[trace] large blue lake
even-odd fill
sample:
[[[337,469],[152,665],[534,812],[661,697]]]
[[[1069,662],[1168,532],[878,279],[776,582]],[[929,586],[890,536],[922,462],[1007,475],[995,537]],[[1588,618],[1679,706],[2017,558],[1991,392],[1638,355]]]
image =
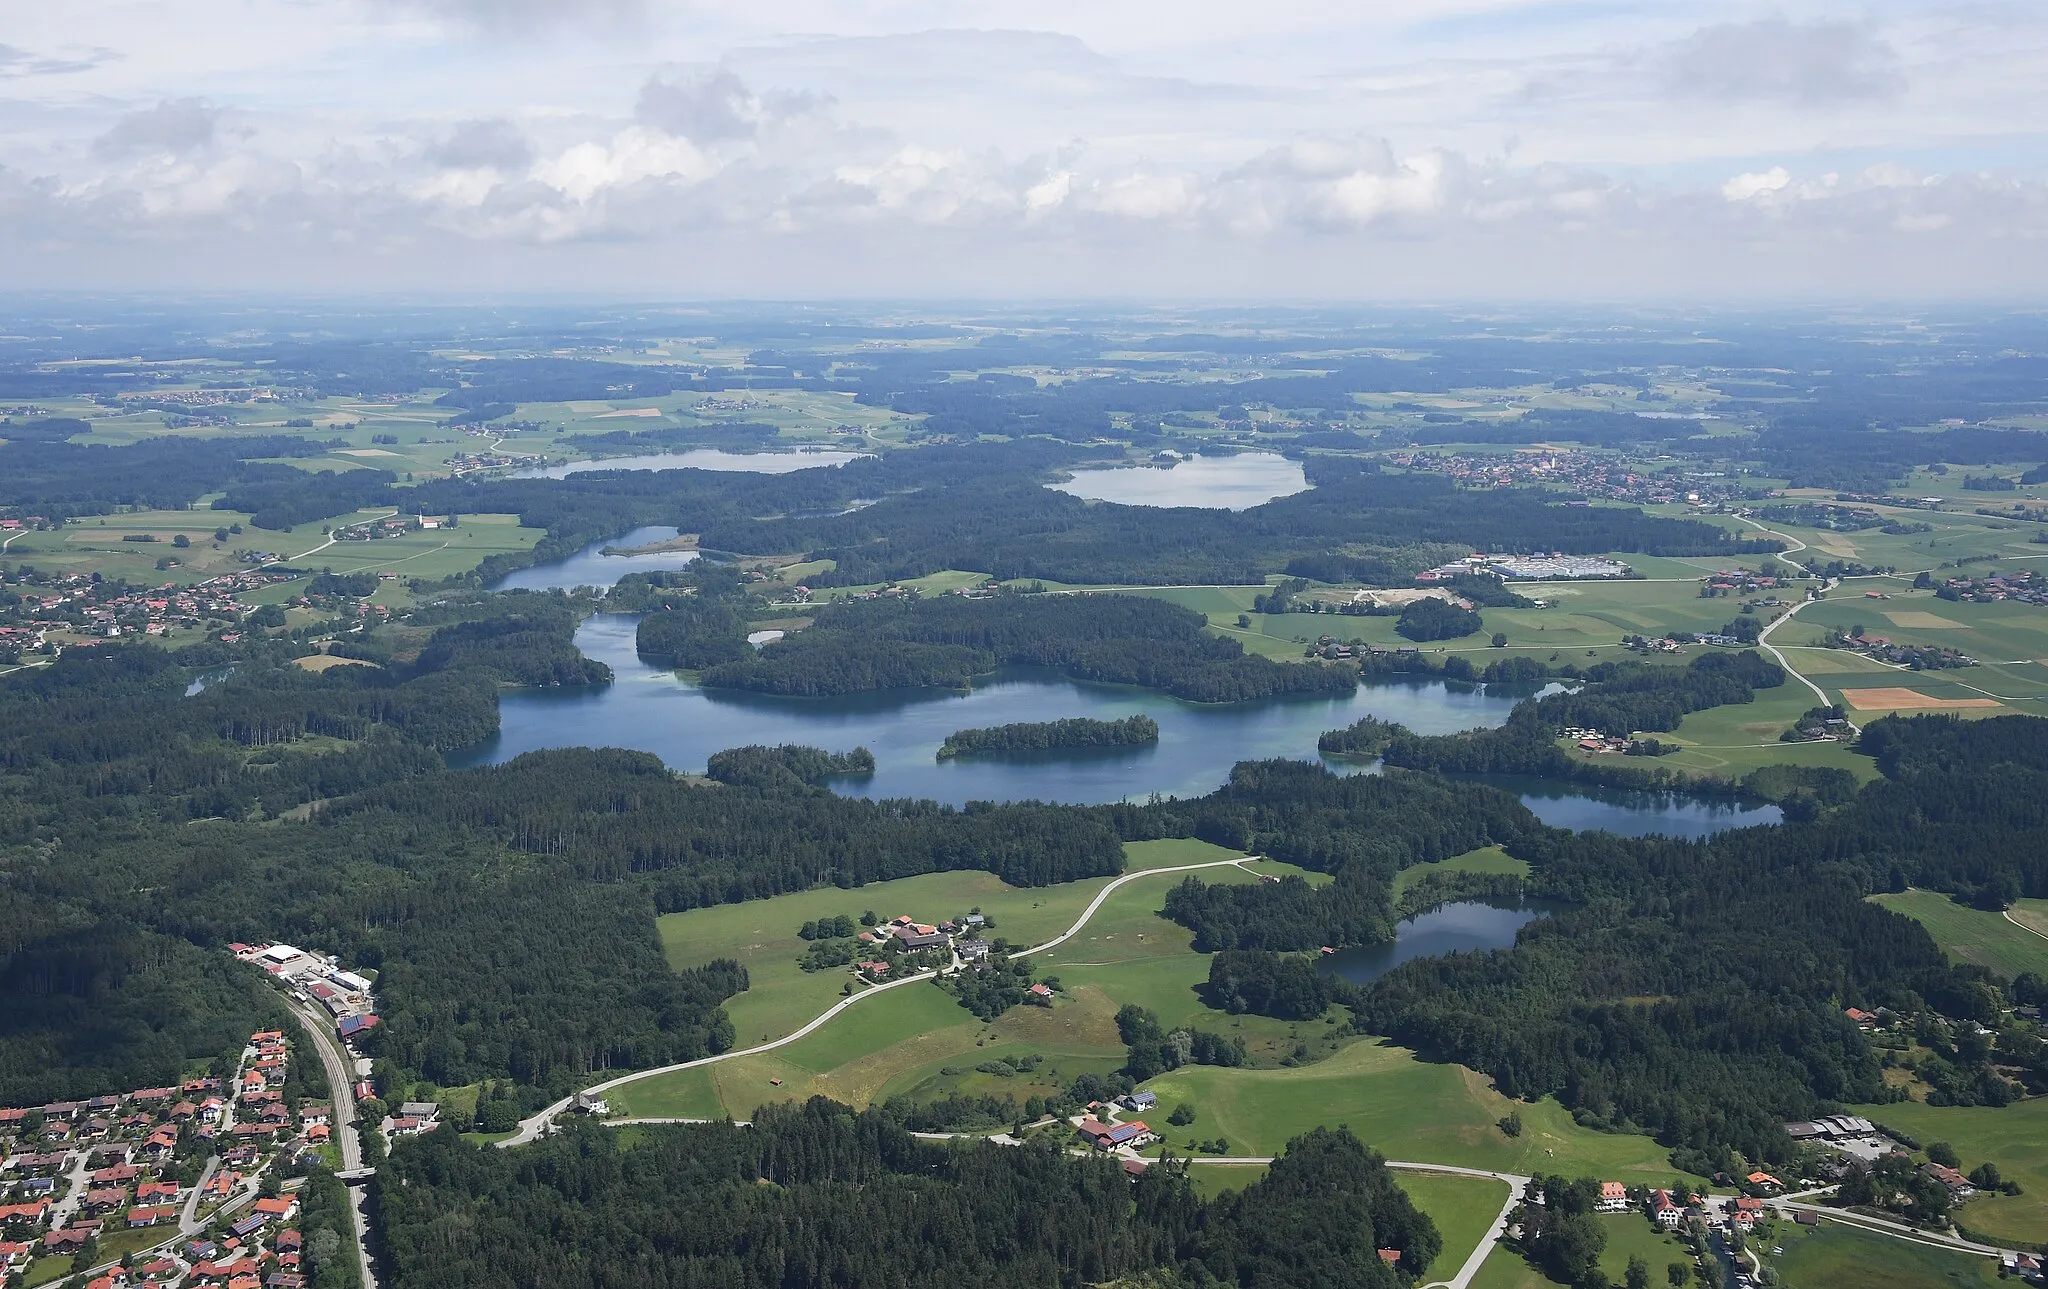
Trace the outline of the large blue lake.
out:
[[[1006,669],[964,693],[933,689],[888,691],[827,699],[802,699],[705,689],[641,661],[633,647],[637,616],[596,614],[585,621],[576,638],[582,652],[613,667],[615,683],[594,690],[508,691],[502,698],[499,737],[451,756],[454,765],[497,763],[536,749],[575,746],[616,746],[650,751],[677,770],[701,771],[711,753],[739,745],[799,743],[841,751],[864,745],[877,757],[876,773],[836,784],[845,793],[877,798],[920,797],[949,802],[1034,799],[1085,804],[1144,799],[1152,794],[1196,796],[1220,786],[1235,762],[1276,757],[1318,759],[1317,736],[1369,713],[1427,734],[1499,725],[1526,692],[1410,679],[1371,683],[1343,698],[1286,699],[1227,705],[1186,703],[1149,690],[1081,683],[1039,669]],[[1778,821],[1777,807],[1713,798],[1500,780],[1547,824],[1639,835],[1705,836],[1724,829]],[[1114,719],[1139,714],[1151,716],[1161,729],[1152,747],[937,761],[937,747],[956,729],[1079,716]],[[1339,772],[1370,772],[1354,762],[1328,761]]]

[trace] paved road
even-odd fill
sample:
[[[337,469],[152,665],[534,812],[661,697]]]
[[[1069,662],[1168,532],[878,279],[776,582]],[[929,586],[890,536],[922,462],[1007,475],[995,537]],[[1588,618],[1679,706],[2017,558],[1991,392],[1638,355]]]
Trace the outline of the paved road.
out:
[[[323,1064],[332,1092],[332,1129],[340,1148],[343,1172],[351,1172],[363,1167],[356,1105],[353,1093],[354,1077],[353,1066],[334,1032],[331,1020],[321,1008],[288,997],[287,1002],[309,1034]]]
[[[804,1026],[781,1038],[746,1048],[619,1076],[584,1090],[598,1097],[625,1084],[650,1077],[697,1068],[778,1049],[806,1037],[849,1008],[884,991],[936,978],[937,971],[929,971],[874,986],[837,1002]],[[1057,947],[1079,932],[1112,893],[1129,882],[1153,876],[1225,866],[1239,866],[1257,859],[1256,855],[1185,865],[1137,870],[1121,875],[1106,884],[1067,931],[1035,947],[1014,951],[1012,957],[1026,957]],[[501,1148],[526,1144],[538,1138],[555,1118],[569,1109],[574,1097],[562,1099],[522,1122],[515,1134],[497,1143]]]
[[[1763,627],[1758,636],[1757,645],[1773,657],[1786,672],[1814,693],[1822,706],[1831,705],[1827,695],[1819,686],[1798,671],[1779,648],[1769,643],[1769,637],[1780,627],[1791,620],[1804,608],[1815,601],[1809,599],[1801,601]],[[1831,582],[1826,585],[1830,587],[1835,584]]]
[[[331,1020],[321,1008],[287,997],[287,1003],[305,1026],[320,1056],[332,1090],[332,1128],[342,1156],[342,1173],[355,1172],[363,1167],[359,1122],[360,1117],[353,1091],[354,1067],[333,1029]],[[365,1289],[377,1289],[378,1284],[368,1251],[369,1238],[365,1186],[350,1186],[349,1197],[355,1244]]]

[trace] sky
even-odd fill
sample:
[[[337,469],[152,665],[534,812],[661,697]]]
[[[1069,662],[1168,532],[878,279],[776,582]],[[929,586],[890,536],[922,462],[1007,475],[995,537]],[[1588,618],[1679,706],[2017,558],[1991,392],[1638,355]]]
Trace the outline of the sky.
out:
[[[574,294],[663,298],[1197,298],[1229,301],[2032,299],[2048,284],[2048,7],[2037,0],[1727,3],[1668,0],[1036,0],[757,0],[693,4],[655,0],[0,0],[0,289]]]

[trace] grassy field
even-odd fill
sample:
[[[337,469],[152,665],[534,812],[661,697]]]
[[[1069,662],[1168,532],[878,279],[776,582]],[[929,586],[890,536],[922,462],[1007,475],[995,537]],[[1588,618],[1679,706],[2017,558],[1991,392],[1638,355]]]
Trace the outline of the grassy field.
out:
[[[1782,1223],[1777,1241],[1786,1252],[1770,1260],[1786,1289],[1932,1289],[1943,1287],[1989,1286],[2000,1282],[1996,1259],[1949,1252],[1930,1246],[1848,1227],[1838,1222],[1825,1221],[1815,1229]]]
[[[787,1035],[836,1001],[849,976],[843,969],[805,973],[796,966],[807,945],[796,935],[803,922],[842,914],[857,916],[870,908],[884,919],[907,913],[930,923],[978,907],[997,922],[997,933],[1015,942],[1036,943],[1067,929],[1108,879],[1095,879],[1046,888],[1011,888],[984,871],[924,874],[849,890],[827,888],[666,915],[658,920],[664,948],[671,964],[681,969],[725,957],[737,958],[749,971],[750,988],[726,1004],[742,1046]]]
[[[1965,1172],[1986,1161],[1995,1162],[2005,1176],[2021,1183],[2024,1193],[2019,1196],[1982,1196],[1960,1207],[1956,1219],[1973,1230],[1992,1239],[2036,1243],[2048,1242],[2048,1098],[2036,1098],[2004,1107],[1931,1107],[1915,1102],[1863,1107],[1854,1111],[1880,1124],[1902,1130],[1924,1144],[1938,1140],[1950,1141],[1962,1158]]]
[[[765,1099],[819,1093],[858,1103],[900,1092],[1004,1093],[1020,1100],[1055,1087],[972,1069],[1004,1056],[1038,1054],[1048,1061],[1041,1079],[1120,1065],[1123,1050],[1112,1021],[1123,1001],[1157,1002],[1169,1024],[1203,1009],[1192,988],[1207,976],[1206,959],[1190,952],[1190,933],[1155,914],[1173,875],[1128,883],[1104,904],[1081,935],[1037,959],[1039,973],[1058,976],[1068,995],[1054,1009],[1016,1008],[991,1026],[983,1025],[937,988],[913,985],[889,991],[786,1049],[631,1084],[617,1098],[628,1114],[710,1117],[727,1112],[742,1118]],[[1101,878],[1043,888],[1011,888],[985,872],[924,874],[847,891],[829,888],[663,916],[659,924],[667,957],[678,968],[732,956],[749,968],[750,988],[727,1004],[742,1046],[789,1034],[839,999],[849,977],[844,971],[803,972],[796,966],[805,944],[795,933],[804,921],[873,909],[883,920],[904,913],[930,922],[977,907],[993,920],[996,934],[1022,944],[1040,943],[1067,930],[1109,879]],[[1126,848],[1127,872],[1235,858],[1231,851],[1196,840],[1131,843]],[[1249,1038],[1267,1048],[1293,1045],[1282,1023],[1250,1017]],[[1250,882],[1254,873],[1225,867],[1203,873],[1210,880]],[[1101,967],[1133,968],[1129,978]]]
[[[1492,1222],[1509,1196],[1508,1184],[1493,1179],[1410,1171],[1396,1171],[1396,1181],[1416,1205],[1433,1219],[1443,1239],[1442,1249],[1418,1282],[1453,1276],[1482,1239],[1489,1234]]]
[[[2048,938],[2010,922],[2003,914],[1970,908],[1934,891],[1911,890],[1897,894],[1881,894],[1871,898],[1885,907],[1918,920],[1946,952],[1959,960],[1985,966],[2009,979],[2029,971],[2048,978]],[[2037,904],[2048,905],[2048,901],[2032,901]]]
[[[489,555],[530,550],[545,533],[542,529],[520,527],[515,515],[463,515],[457,528],[421,531],[375,541],[338,542],[302,560],[294,560],[294,567],[324,568],[337,573],[390,572],[404,577],[434,580],[473,570]],[[301,530],[317,531],[317,526],[301,525]],[[346,518],[329,522],[339,525],[350,521]],[[359,512],[366,516],[387,510]],[[307,540],[307,545],[318,545],[316,538]]]
[[[209,510],[142,510],[107,516],[91,516],[46,532],[25,532],[8,543],[4,561],[30,565],[45,573],[101,573],[107,580],[124,580],[137,585],[191,584],[248,566],[235,558],[236,550],[268,547],[278,535],[246,527],[249,515]],[[241,523],[245,531],[217,544],[213,537],[217,529]],[[180,561],[177,567],[159,571],[155,562],[166,557]],[[154,542],[126,542],[126,535],[154,536]],[[184,535],[191,544],[183,550],[172,545],[176,536]]]
[[[1392,894],[1397,901],[1408,888],[1427,877],[1440,873],[1461,872],[1526,876],[1530,870],[1528,863],[1510,856],[1496,846],[1489,846],[1436,862],[1414,865],[1401,870],[1394,879]]]
[[[1016,1008],[993,1023],[980,1022],[936,986],[912,985],[886,992],[785,1049],[631,1083],[611,1096],[617,1109],[632,1115],[745,1118],[763,1102],[824,1094],[857,1106],[903,1093],[923,1098],[954,1092],[1023,1098],[1055,1091],[1083,1070],[1107,1072],[1123,1061],[1114,1012],[1127,1001],[1150,1007],[1169,1026],[1191,1023],[1242,1038],[1262,1068],[1185,1067],[1151,1084],[1167,1107],[1187,1101],[1198,1113],[1193,1126],[1168,1130],[1177,1148],[1222,1135],[1236,1153],[1276,1154],[1289,1138],[1319,1124],[1346,1123],[1391,1157],[1523,1171],[1538,1168],[1591,1172],[1626,1180],[1665,1180],[1672,1175],[1663,1151],[1646,1138],[1597,1134],[1578,1128],[1555,1102],[1516,1107],[1469,1069],[1421,1063],[1403,1049],[1351,1037],[1341,1024],[1287,1022],[1213,1012],[1200,999],[1208,959],[1190,950],[1190,933],[1156,914],[1173,873],[1126,884],[1106,901],[1079,935],[1037,959],[1039,974],[1057,977],[1064,991],[1055,1008]],[[984,873],[952,873],[902,879],[853,891],[822,890],[663,917],[660,924],[670,961],[681,967],[733,955],[748,965],[753,986],[729,1004],[743,1045],[795,1029],[838,997],[844,973],[800,973],[796,929],[805,919],[864,910],[934,919],[979,904],[1014,941],[1040,941],[1068,927],[1105,879],[1034,890],[1010,890]],[[1127,849],[1132,871],[1228,858],[1230,852],[1196,841],[1137,843]],[[1204,871],[1203,880],[1249,882],[1257,870],[1290,871],[1284,865],[1264,864]],[[1445,863],[1477,871],[1501,871],[1507,856],[1478,851]],[[977,1068],[1028,1054],[1042,1059],[1029,1074]],[[1494,1125],[1513,1107],[1523,1115],[1525,1134],[1510,1141]],[[1292,1068],[1272,1067],[1273,1060],[1297,1050],[1311,1062]]]
[[[1186,1102],[1197,1110],[1194,1137],[1225,1137],[1233,1154],[1277,1154],[1291,1138],[1318,1125],[1348,1124],[1361,1138],[1391,1158],[1520,1172],[1553,1171],[1640,1183],[1670,1180],[1675,1174],[1663,1150],[1647,1137],[1599,1134],[1578,1127],[1555,1101],[1519,1105],[1496,1093],[1484,1076],[1463,1067],[1422,1063],[1408,1050],[1386,1043],[1359,1042],[1322,1061],[1298,1067],[1260,1070],[1185,1066],[1148,1083],[1164,1107]],[[1507,1138],[1495,1124],[1511,1110],[1519,1111],[1525,1126],[1520,1138]]]
[[[1675,1261],[1692,1266],[1692,1255],[1680,1240],[1657,1229],[1641,1213],[1603,1214],[1596,1217],[1608,1237],[1599,1264],[1612,1285],[1622,1285],[1630,1256],[1640,1256],[1650,1268],[1653,1285],[1667,1286],[1666,1268]],[[1497,1245],[1473,1281],[1472,1289],[1552,1289],[1557,1283],[1531,1265],[1515,1250]]]

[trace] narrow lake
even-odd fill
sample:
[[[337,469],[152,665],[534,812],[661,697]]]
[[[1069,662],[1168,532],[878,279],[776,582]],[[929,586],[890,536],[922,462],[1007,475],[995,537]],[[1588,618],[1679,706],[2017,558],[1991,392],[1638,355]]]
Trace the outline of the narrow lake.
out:
[[[1048,486],[1079,497],[1128,505],[1242,510],[1308,488],[1301,463],[1275,453],[1251,452],[1225,456],[1195,456],[1172,465],[1077,469],[1069,480]]]
[[[1320,958],[1319,970],[1358,985],[1370,981],[1411,960],[1450,953],[1511,948],[1521,926],[1569,907],[1553,901],[1530,898],[1496,898],[1449,903],[1397,924],[1394,941],[1378,945],[1350,948]]]
[[[692,468],[710,471],[775,474],[842,465],[867,454],[834,449],[798,449],[752,453],[737,453],[716,449],[693,449],[677,452],[613,457],[536,467],[512,472],[511,478],[563,478],[576,473],[613,470],[657,471]]]
[[[594,542],[564,560],[517,570],[492,585],[493,590],[523,589],[540,590],[567,589],[583,586],[610,588],[628,573],[679,568],[699,558],[695,550],[670,551],[639,555],[606,555],[606,549],[631,550],[675,539],[680,531],[672,527],[651,526],[633,530],[621,536]]]
[[[1235,762],[1280,757],[1316,760],[1318,735],[1369,713],[1429,734],[1500,725],[1528,690],[1445,685],[1433,680],[1401,679],[1363,685],[1353,695],[1224,705],[1190,704],[1145,689],[1080,683],[1041,669],[1008,668],[965,693],[930,689],[889,691],[826,699],[789,698],[700,688],[639,660],[634,644],[637,616],[597,614],[586,620],[576,636],[579,649],[613,668],[615,683],[592,691],[506,691],[501,700],[501,732],[495,740],[450,755],[452,765],[495,764],[539,748],[613,745],[649,751],[677,770],[700,771],[715,751],[747,744],[803,743],[839,752],[866,745],[878,760],[875,774],[834,784],[843,793],[874,798],[923,797],[958,805],[968,801],[1033,799],[1080,804],[1143,799],[1151,794],[1198,796],[1219,787]],[[1654,832],[1693,837],[1777,818],[1775,807],[1748,807],[1669,794],[1604,794],[1565,787],[1555,796],[1516,788],[1524,802],[1548,823],[1637,835]],[[937,747],[956,729],[1083,716],[1109,720],[1140,714],[1152,717],[1161,727],[1158,744],[1142,747],[936,761]],[[1324,761],[1341,773],[1371,772],[1355,762]]]

